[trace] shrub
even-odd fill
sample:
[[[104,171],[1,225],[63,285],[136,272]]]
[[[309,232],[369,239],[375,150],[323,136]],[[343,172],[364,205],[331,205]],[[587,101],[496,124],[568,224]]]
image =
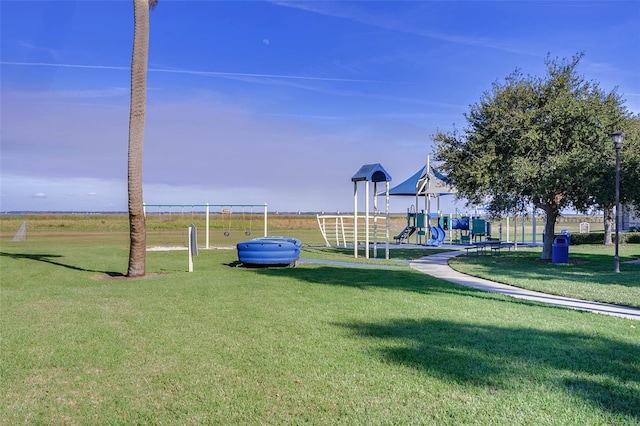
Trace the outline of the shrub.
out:
[[[595,233],[575,234],[571,234],[571,245],[590,244],[603,244],[604,240],[604,232],[593,232]],[[628,232],[619,234],[620,241],[619,239],[620,244],[640,244],[640,232]],[[615,239],[615,235],[612,235],[612,239]]]
[[[587,233],[579,234],[581,233],[571,235],[571,245],[592,244],[603,244],[604,240],[604,233],[600,232],[601,233]]]

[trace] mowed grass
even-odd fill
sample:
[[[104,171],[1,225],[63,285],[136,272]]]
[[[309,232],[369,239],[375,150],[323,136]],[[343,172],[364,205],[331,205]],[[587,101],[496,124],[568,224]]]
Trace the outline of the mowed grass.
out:
[[[126,234],[119,228],[97,233],[87,224],[84,232],[71,223],[61,231],[46,230],[17,244],[3,237],[0,252],[1,308],[0,424],[319,424],[372,425],[410,424],[573,425],[640,425],[640,324],[636,321],[546,306],[456,286],[405,267],[398,269],[360,269],[327,264],[304,264],[296,268],[237,268],[235,250],[201,250],[192,273],[188,273],[186,251],[148,252],[146,279],[124,280],[128,252]],[[515,277],[531,273],[530,264],[556,268],[540,278],[544,281],[556,275],[573,283],[569,273],[590,264],[592,277],[581,286],[597,286],[600,272],[591,261],[607,254],[585,253],[588,262],[554,266],[529,260],[537,254],[516,252],[505,256],[467,261],[481,269],[493,267]],[[353,262],[352,251],[304,248],[302,256]],[[419,257],[432,252],[398,249],[387,263],[404,264],[398,259]],[[312,229],[282,229],[277,234],[300,236]]]
[[[503,253],[497,256],[461,256],[451,259],[449,263],[454,269],[464,273],[519,287],[551,294],[600,302],[617,304],[640,308],[640,263],[630,261],[640,259],[640,244],[624,244],[619,246],[620,262],[620,273],[614,273],[613,255],[614,247],[599,245],[578,245],[569,247],[569,263],[558,263],[544,262],[540,260],[541,248],[531,248],[521,247],[509,254]]]

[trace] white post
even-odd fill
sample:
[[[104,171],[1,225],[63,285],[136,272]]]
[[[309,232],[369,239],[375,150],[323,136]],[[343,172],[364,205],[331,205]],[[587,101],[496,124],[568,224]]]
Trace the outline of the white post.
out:
[[[450,212],[449,214],[448,225],[449,239],[449,243],[451,244],[453,243],[452,234],[453,234],[452,229],[452,222],[453,216]]]
[[[358,256],[357,238],[358,230],[357,213],[358,209],[357,194],[357,183],[358,182],[354,181],[354,220],[353,231],[354,253],[354,258],[357,258]]]
[[[268,215],[267,214],[267,203],[265,203],[264,206],[264,237],[267,237],[268,235],[268,230],[267,219]]]
[[[209,242],[210,244],[210,218],[209,213],[210,215],[209,203],[206,203],[206,241],[205,245],[206,249],[210,248]]]
[[[193,272],[193,259],[192,244],[193,246],[192,237],[192,231],[191,226],[189,226],[188,231],[188,272]]]
[[[377,182],[374,182],[373,201],[374,205],[373,218],[374,223],[373,224],[373,257],[377,259],[377,216],[378,212],[377,199]]]
[[[506,219],[506,237],[506,241],[510,241],[510,231],[509,220],[509,216],[507,216]]]
[[[390,223],[389,225],[390,220],[389,213],[389,200],[390,202],[389,195],[389,181],[386,181],[385,197],[386,201],[386,217],[385,232],[386,236],[385,255],[385,259],[389,260],[389,253],[390,255],[389,248],[389,229]]]
[[[536,210],[535,206],[532,210],[532,243],[535,245],[537,242],[537,238],[536,234],[537,230],[536,229]]]
[[[517,215],[518,214],[514,213],[514,249],[517,250]]]
[[[369,201],[369,182],[365,180],[365,258],[369,260],[369,208],[370,210]]]

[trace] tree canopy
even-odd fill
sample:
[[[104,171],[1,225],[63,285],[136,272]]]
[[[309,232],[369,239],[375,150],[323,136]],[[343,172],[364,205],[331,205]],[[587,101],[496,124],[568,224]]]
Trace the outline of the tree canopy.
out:
[[[562,209],[572,207],[582,211],[599,202],[597,190],[612,175],[611,158],[616,159],[610,133],[622,128],[629,118],[621,98],[614,90],[606,94],[595,82],[587,81],[577,73],[577,67],[583,55],[579,54],[570,59],[546,59],[547,72],[544,77],[523,76],[517,69],[502,82],[496,82],[465,115],[467,125],[461,132],[456,129],[448,133],[438,132],[432,137],[436,145],[435,157],[458,189],[458,197],[467,199],[470,204],[486,206],[489,212],[496,216],[517,212],[525,206],[532,206],[545,212],[546,218],[544,247],[541,259],[550,259],[555,223]]]

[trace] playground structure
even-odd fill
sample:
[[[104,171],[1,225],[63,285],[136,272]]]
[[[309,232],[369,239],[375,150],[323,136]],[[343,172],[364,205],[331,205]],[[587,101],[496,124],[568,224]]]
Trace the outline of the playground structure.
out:
[[[491,238],[491,223],[477,214],[473,215],[460,215],[456,210],[456,214],[442,214],[440,208],[440,197],[450,195],[455,195],[457,191],[450,180],[429,163],[431,157],[427,156],[426,165],[406,180],[389,190],[389,196],[415,196],[415,203],[407,211],[407,227],[393,238],[398,243],[410,242],[411,237],[414,236],[416,244],[431,246],[440,246],[448,239],[448,243],[458,242],[464,244],[469,244]],[[432,200],[436,201],[436,210],[432,213]],[[423,200],[423,209],[419,210],[420,200]]]
[[[361,242],[363,237],[363,231],[358,237],[355,233],[356,230],[368,229],[368,241],[380,241],[385,240],[385,234],[380,233],[384,231],[386,233],[387,223],[387,216],[377,216],[374,223],[374,216],[368,217],[369,225],[365,225],[366,216],[360,215],[357,216],[358,226],[354,226],[354,215],[324,214],[317,214],[316,216],[321,233],[327,247],[336,247],[347,248],[357,237]]]
[[[436,247],[442,245],[446,237],[446,233],[442,225],[441,216],[437,213],[432,214],[428,214],[427,216],[423,216],[429,221],[425,224],[429,228],[431,237],[424,245]],[[431,224],[430,223],[432,219],[435,219],[436,221],[435,225]]]
[[[335,246],[347,248],[349,242],[353,243],[354,257],[358,257],[359,244],[364,242],[365,257],[370,259],[370,249],[373,248],[373,257],[377,259],[377,252],[378,240],[385,241],[385,258],[389,260],[389,184],[391,177],[379,163],[363,165],[353,176],[351,180],[354,184],[354,211],[352,215],[317,215],[317,221],[325,243],[328,247],[332,246],[331,241],[335,241]],[[365,211],[363,215],[358,212],[358,185],[361,181],[365,183]],[[385,210],[384,215],[379,211],[377,198],[380,194],[385,196]],[[373,215],[370,214],[370,183],[373,183]],[[385,182],[385,191],[378,193],[376,184]],[[380,222],[384,222],[384,233],[380,236]],[[359,230],[364,226],[364,233]]]
[[[399,243],[410,242],[410,237],[415,236],[415,243],[436,246],[442,245],[446,238],[446,230],[445,221],[440,212],[440,197],[457,193],[449,180],[430,164],[430,157],[427,157],[426,165],[406,180],[389,190],[389,196],[410,196],[415,197],[415,202],[407,211],[407,227],[393,238]],[[431,205],[432,197],[436,202],[436,212],[431,212]],[[422,198],[424,202],[424,209],[418,209]]]
[[[377,258],[378,226],[378,221],[380,214],[377,201],[378,199],[377,184],[381,182],[385,182],[385,190],[383,193],[385,197],[385,259],[389,259],[389,183],[392,178],[378,162],[374,164],[365,164],[355,173],[351,179],[354,184],[354,205],[353,228],[353,235],[354,257],[358,258],[358,182],[364,182],[365,186],[365,211],[364,222],[365,230],[364,234],[365,240],[365,257],[369,259],[370,236],[373,235],[373,257]],[[373,234],[370,233],[370,183],[373,182]]]
[[[448,243],[458,242],[463,244],[467,244],[491,237],[491,223],[480,217],[473,217],[467,216],[455,217],[451,214],[447,215],[443,215],[436,213],[414,212],[414,205],[407,211],[407,225],[399,234],[393,237],[397,244],[409,242],[410,237],[415,233],[417,236],[416,244],[423,244],[429,246],[439,246],[443,244],[448,237]],[[422,240],[428,234],[430,236],[428,239]]]
[[[369,258],[370,241],[373,240],[373,257],[377,257],[377,245],[380,238],[378,222],[384,219],[385,258],[389,259],[389,196],[416,196],[416,205],[408,209],[406,227],[398,234],[393,237],[398,244],[408,242],[412,236],[416,234],[416,243],[431,246],[441,246],[447,237],[446,231],[454,221],[451,215],[443,216],[439,213],[440,195],[455,194],[455,190],[448,179],[431,166],[427,157],[427,165],[401,184],[389,190],[390,176],[379,163],[363,165],[351,179],[354,184],[354,212],[352,218],[348,215],[317,215],[318,225],[327,246],[332,246],[331,240],[339,247],[347,247],[348,241],[353,241],[354,257],[358,258],[358,246],[361,241],[359,233],[359,226],[364,225],[364,235],[365,257]],[[365,182],[365,216],[358,214],[358,182]],[[468,232],[468,220],[455,218],[455,229]],[[377,202],[377,196],[385,195],[386,206],[385,214],[381,215]],[[369,182],[374,184],[373,195],[373,216],[370,216],[369,197]],[[424,209],[418,213],[415,209],[421,196],[425,196],[426,214]],[[438,213],[430,213],[431,197],[436,197]],[[385,192],[377,192],[378,182],[386,182]],[[486,234],[486,229],[482,229],[482,235]],[[480,235],[479,230],[475,235]]]
[[[446,237],[446,233],[441,219],[439,214],[435,213],[425,214],[424,211],[420,212],[415,212],[413,205],[407,211],[406,221],[407,225],[399,234],[393,237],[397,244],[401,244],[409,241],[410,238],[415,232],[418,239],[417,243],[422,245],[422,238],[429,234],[430,238],[423,243],[428,246],[440,246],[444,241]],[[435,224],[430,223],[435,219]]]
[[[446,242],[450,244],[456,243],[468,245],[499,241],[510,241],[509,217],[506,217],[506,240],[503,239],[503,224],[499,223],[499,238],[492,237],[492,222],[481,214],[481,209],[475,209],[473,214],[461,214],[457,208],[455,214],[442,214],[440,208],[440,197],[457,193],[449,179],[432,166],[428,156],[426,165],[408,179],[389,190],[391,178],[380,164],[366,164],[352,178],[354,185],[354,215],[332,215],[318,214],[316,218],[326,246],[347,247],[351,241],[354,248],[354,257],[358,257],[358,246],[363,243],[366,248],[366,257],[369,258],[370,241],[373,241],[373,256],[377,258],[377,245],[379,241],[386,241],[386,255],[388,259],[389,229],[389,196],[408,196],[415,197],[415,203],[407,209],[406,226],[392,238],[396,244],[412,243],[428,246],[440,246]],[[366,182],[366,203],[364,216],[358,213],[358,203],[357,186],[358,182]],[[374,182],[373,216],[369,215],[369,182]],[[377,207],[377,197],[385,195],[386,211],[383,215]],[[532,244],[536,244],[536,214],[532,210]],[[376,184],[385,181],[386,187],[385,191],[377,192]],[[384,235],[380,231],[380,221],[384,221]],[[524,242],[524,220],[522,226],[522,242]],[[431,209],[433,200],[436,204],[435,213]],[[420,202],[424,200],[424,208],[419,210]],[[515,226],[517,215],[512,219]],[[360,230],[364,226],[364,234]]]
[[[237,237],[241,235],[245,237],[251,235],[254,231],[254,227],[262,228],[263,236],[267,237],[267,227],[268,223],[267,204],[148,204],[144,203],[144,209],[147,225],[147,236],[162,246],[177,244],[186,246],[184,229],[176,229],[175,222],[186,223],[185,228],[191,223],[203,227],[205,235],[205,248],[210,249],[212,229],[220,229],[221,235],[226,238],[230,237],[237,241]]]
[[[491,238],[491,223],[484,218],[477,216],[462,216],[459,218],[453,218],[451,214],[445,224],[446,229],[451,230],[452,234],[456,231],[458,234],[456,240],[463,244],[470,244],[474,242],[485,240]],[[447,226],[450,222],[451,226]]]
[[[409,243],[412,236],[416,234],[418,238],[415,244],[437,247],[445,243],[456,243],[469,244],[491,237],[491,223],[480,217],[465,216],[455,217],[451,214],[445,215],[434,213],[414,212],[411,208],[406,215],[406,225],[393,239],[397,245]],[[354,215],[324,214],[317,214],[316,218],[326,246],[348,248],[354,239]],[[369,241],[382,241],[385,236],[380,233],[380,229],[386,229],[386,224],[381,226],[380,221],[387,221],[386,216],[377,217],[378,226],[374,228],[374,218],[369,216]],[[357,229],[367,229],[365,223],[366,217],[359,214]],[[358,239],[362,243],[363,237],[361,230]]]

